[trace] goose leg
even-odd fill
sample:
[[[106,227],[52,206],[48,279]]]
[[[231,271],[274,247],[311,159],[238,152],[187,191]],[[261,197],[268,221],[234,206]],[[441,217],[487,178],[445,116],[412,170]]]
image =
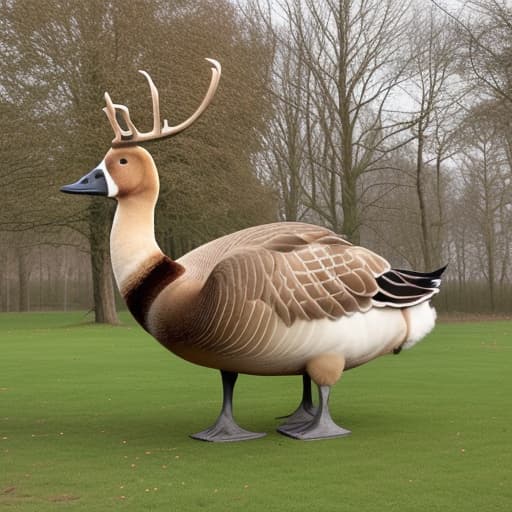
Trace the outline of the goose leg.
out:
[[[233,417],[232,404],[234,386],[239,373],[225,371],[221,370],[223,389],[223,402],[220,414],[214,425],[203,431],[189,436],[195,439],[213,442],[228,442],[248,440],[263,437],[267,433],[261,433],[251,432],[241,428],[235,421]]]
[[[309,440],[339,437],[348,435],[352,432],[341,427],[334,422],[329,411],[328,403],[331,387],[327,385],[319,385],[319,404],[317,412],[311,421],[300,429],[296,429],[285,431],[279,430],[284,434],[297,439]]]
[[[288,433],[296,430],[300,430],[311,422],[317,410],[313,403],[311,389],[311,377],[305,372],[302,377],[303,387],[302,399],[298,407],[292,414],[278,418],[278,419],[287,418],[285,422],[277,428],[277,431],[287,435]]]

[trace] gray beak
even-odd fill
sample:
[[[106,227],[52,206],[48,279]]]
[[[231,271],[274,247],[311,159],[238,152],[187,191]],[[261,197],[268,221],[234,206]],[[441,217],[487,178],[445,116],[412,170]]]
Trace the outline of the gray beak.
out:
[[[108,196],[108,185],[103,170],[99,168],[96,168],[84,176],[75,183],[63,186],[59,191],[72,194],[78,194],[97,195]]]

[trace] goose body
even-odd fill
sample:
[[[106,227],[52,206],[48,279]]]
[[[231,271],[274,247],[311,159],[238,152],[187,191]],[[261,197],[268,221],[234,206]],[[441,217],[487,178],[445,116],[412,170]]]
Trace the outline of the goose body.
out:
[[[403,309],[379,305],[372,300],[378,289],[375,277],[390,269],[387,262],[368,250],[353,246],[330,231],[316,226],[298,223],[276,223],[247,229],[221,238],[196,249],[175,262],[183,269],[145,308],[144,312],[133,311],[144,327],[169,350],[194,363],[214,368],[260,375],[287,375],[304,373],[307,362],[324,353],[340,354],[345,360],[345,369],[352,368],[393,350],[410,340],[407,333],[420,316],[422,323],[434,327],[435,311],[425,303],[411,307],[406,317]],[[144,277],[151,271],[143,266],[138,272]],[[149,267],[157,265],[156,261],[150,261]]]
[[[303,375],[303,399],[298,409],[279,430],[284,434],[303,439],[341,436],[350,433],[334,423],[328,411],[328,393],[343,371],[365,363],[381,355],[410,347],[426,335],[435,325],[435,311],[428,300],[438,292],[443,269],[428,274],[394,269],[384,258],[365,248],[353,245],[327,228],[303,223],[282,222],[248,228],[210,242],[173,261],[160,250],[154,235],[154,212],[159,192],[158,173],[152,157],[145,149],[130,142],[130,137],[148,140],[154,133],[139,133],[129,119],[126,107],[122,108],[131,132],[123,131],[115,122],[116,106],[107,98],[107,113],[116,133],[112,148],[98,167],[75,183],[61,188],[63,192],[102,195],[116,198],[117,206],[111,233],[111,258],[116,281],[130,311],[142,327],[173,353],[193,363],[220,370],[223,378],[224,398],[221,414],[214,426],[192,437],[213,441],[229,441],[255,438],[263,435],[241,429],[234,421],[232,414],[232,395],[237,373],[260,375]],[[311,399],[310,378],[319,386],[319,406],[315,410]],[[168,135],[187,126],[188,121],[175,128],[164,123],[164,135],[155,128],[154,138]],[[193,118],[205,108],[204,101]],[[211,83],[216,85],[215,71]]]

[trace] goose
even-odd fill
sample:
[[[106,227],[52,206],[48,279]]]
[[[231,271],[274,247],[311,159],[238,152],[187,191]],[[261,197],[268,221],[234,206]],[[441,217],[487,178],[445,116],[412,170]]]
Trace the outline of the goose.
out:
[[[202,102],[192,116],[177,126],[161,125],[158,92],[149,75],[142,70],[152,94],[154,125],[150,132],[139,132],[131,120],[127,106],[112,103],[107,92],[105,111],[115,134],[111,147],[99,165],[76,182],[61,188],[65,193],[99,195],[115,199],[117,204],[110,237],[111,258],[116,283],[131,313],[140,325],[168,350],[189,362],[220,370],[223,390],[222,408],[216,422],[204,431],[191,435],[195,439],[217,442],[238,441],[259,438],[266,433],[245,430],[233,418],[233,392],[238,373],[268,376],[301,375],[303,391],[301,403],[278,429],[280,433],[298,439],[320,439],[349,435],[350,431],[335,423],[329,411],[329,393],[344,371],[361,365],[379,356],[412,347],[435,327],[436,313],[429,300],[438,293],[444,268],[428,273],[392,269],[387,260],[368,249],[354,245],[328,228],[299,222],[279,222],[247,228],[211,241],[174,260],[162,252],[155,238],[154,214],[159,192],[159,177],[153,157],[139,144],[177,134],[192,124],[206,109],[216,90],[221,74],[220,63],[207,58],[212,65],[210,86]],[[311,380],[318,386],[318,406],[312,405]]]

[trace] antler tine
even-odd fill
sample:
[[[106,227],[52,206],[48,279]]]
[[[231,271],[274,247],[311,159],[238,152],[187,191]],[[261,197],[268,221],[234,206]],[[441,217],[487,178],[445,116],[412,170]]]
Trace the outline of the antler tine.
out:
[[[128,109],[126,106],[118,104],[114,104],[111,99],[109,94],[106,91],[105,95],[105,99],[107,106],[103,110],[106,114],[114,131],[115,137],[112,142],[113,146],[121,144],[126,141],[130,141],[132,137],[139,133],[137,129],[131,120]],[[121,112],[120,113],[127,126],[128,130],[123,130],[119,124],[117,117],[117,112]]]
[[[151,133],[160,135],[161,131],[160,121],[159,100],[159,95],[158,90],[154,84],[149,74],[146,71],[140,70],[138,71],[147,79],[150,89],[152,98],[153,110],[153,129]]]
[[[116,119],[116,111],[112,101],[108,92],[105,92],[104,97],[106,103],[106,107],[102,109],[106,114],[114,132],[115,136],[114,140],[119,139],[120,141],[121,137],[120,127]]]
[[[162,132],[162,137],[165,137],[177,134],[190,126],[206,109],[212,100],[218,86],[221,74],[221,66],[219,62],[214,59],[207,58],[206,60],[214,66],[211,69],[212,74],[210,84],[207,92],[202,102],[196,111],[188,119],[176,126],[169,127],[166,119],[164,122],[164,126]]]
[[[129,111],[126,106],[113,103],[108,93],[105,94],[106,107],[103,109],[107,116],[113,129],[115,136],[112,142],[112,147],[118,147],[162,138],[174,135],[182,131],[188,127],[204,112],[211,101],[216,91],[220,79],[221,71],[221,67],[219,62],[213,59],[205,59],[213,65],[210,84],[207,92],[203,100],[197,110],[188,119],[176,126],[169,126],[167,120],[164,119],[163,128],[160,123],[159,98],[158,91],[151,78],[147,72],[140,70],[139,72],[147,79],[151,92],[153,108],[153,130],[141,134],[130,119]],[[127,126],[127,131],[120,126],[116,116],[119,112]]]

